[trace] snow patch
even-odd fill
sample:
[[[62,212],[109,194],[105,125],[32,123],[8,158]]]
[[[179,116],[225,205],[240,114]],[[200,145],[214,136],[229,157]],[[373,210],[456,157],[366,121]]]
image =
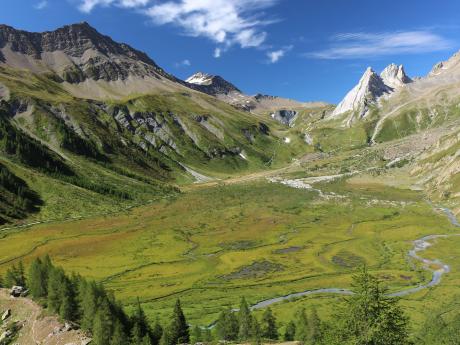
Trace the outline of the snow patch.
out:
[[[210,85],[211,82],[212,84],[212,80],[213,76],[205,73],[199,72],[186,79],[187,84],[188,83],[198,85]]]

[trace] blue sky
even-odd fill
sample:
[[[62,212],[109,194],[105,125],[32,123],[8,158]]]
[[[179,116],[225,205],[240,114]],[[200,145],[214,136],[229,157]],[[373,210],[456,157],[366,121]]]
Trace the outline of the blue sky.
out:
[[[446,59],[460,49],[460,0],[386,0],[187,0],[1,0],[0,23],[31,31],[51,30],[63,25],[86,20],[100,32],[143,51],[169,72],[181,78],[185,78],[197,71],[219,74],[250,95],[258,92],[303,100],[321,100],[337,103],[357,81],[368,65],[379,72],[390,63],[404,64],[409,76],[421,76],[426,74],[436,62]]]

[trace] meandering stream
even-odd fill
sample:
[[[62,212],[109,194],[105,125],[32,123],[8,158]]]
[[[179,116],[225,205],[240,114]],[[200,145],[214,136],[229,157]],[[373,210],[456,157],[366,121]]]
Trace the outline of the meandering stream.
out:
[[[450,266],[442,262],[438,259],[430,260],[422,257],[418,254],[431,246],[432,246],[432,241],[438,238],[444,238],[456,236],[460,236],[460,234],[441,234],[437,235],[429,235],[413,241],[413,248],[408,253],[409,257],[423,264],[423,269],[432,272],[432,279],[427,284],[422,284],[412,288],[406,289],[388,294],[391,297],[399,297],[406,296],[437,285],[441,283],[442,276],[450,271]],[[334,287],[329,288],[324,288],[307,290],[261,301],[251,306],[251,310],[264,308],[276,303],[295,298],[316,294],[328,294],[349,295],[353,294],[352,290]],[[460,228],[460,223],[450,209],[442,207],[438,209],[445,213],[452,225]],[[301,187],[296,186],[293,188],[299,188],[313,189],[309,184],[302,184]],[[284,184],[293,186],[289,182]],[[270,182],[279,182],[278,180]],[[432,268],[433,266],[437,267],[436,269]]]

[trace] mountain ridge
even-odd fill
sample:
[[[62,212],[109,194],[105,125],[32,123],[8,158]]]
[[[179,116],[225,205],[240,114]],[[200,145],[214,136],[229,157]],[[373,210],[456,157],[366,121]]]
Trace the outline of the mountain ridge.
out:
[[[377,104],[381,98],[389,97],[397,90],[412,82],[412,81],[406,74],[402,65],[398,66],[394,64],[391,64],[382,71],[380,75],[375,72],[371,67],[368,67],[360,79],[357,85],[350,90],[330,115],[330,118],[336,118],[348,112],[352,112],[345,121],[349,127],[355,119],[361,119],[367,116],[371,106]]]

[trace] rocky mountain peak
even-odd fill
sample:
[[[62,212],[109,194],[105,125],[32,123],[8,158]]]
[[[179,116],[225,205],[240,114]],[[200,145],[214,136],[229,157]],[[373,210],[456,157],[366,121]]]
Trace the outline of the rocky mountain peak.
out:
[[[450,58],[446,61],[443,61],[438,63],[434,65],[428,76],[432,77],[438,75],[443,74],[448,70],[457,69],[460,65],[460,51],[458,51]]]
[[[226,95],[233,92],[242,93],[239,89],[231,83],[219,76],[209,74],[202,72],[198,72],[186,79],[186,83],[191,87],[205,93],[212,95],[217,95],[221,94]]]
[[[86,22],[82,22],[77,24],[67,25],[52,31],[48,31],[40,33],[23,31],[4,25],[0,25],[0,61],[12,67],[30,69],[34,71],[54,71],[64,80],[74,84],[87,79],[113,81],[126,79],[131,76],[142,78],[150,76],[155,78],[164,77],[174,79],[169,76],[144,53],[133,48],[126,44],[116,42],[109,37],[100,33]]]
[[[186,79],[187,84],[188,83],[189,83],[197,85],[208,85],[212,84],[214,76],[203,72],[198,72]]]
[[[359,111],[359,117],[363,117],[367,114],[369,106],[373,103],[380,97],[393,91],[390,87],[386,85],[381,77],[370,67],[368,67],[358,83],[345,97],[336,108],[330,116],[334,117],[350,111]]]
[[[386,85],[394,89],[400,88],[406,84],[413,82],[406,74],[403,65],[396,66],[398,65],[392,63],[383,70],[380,76]]]

